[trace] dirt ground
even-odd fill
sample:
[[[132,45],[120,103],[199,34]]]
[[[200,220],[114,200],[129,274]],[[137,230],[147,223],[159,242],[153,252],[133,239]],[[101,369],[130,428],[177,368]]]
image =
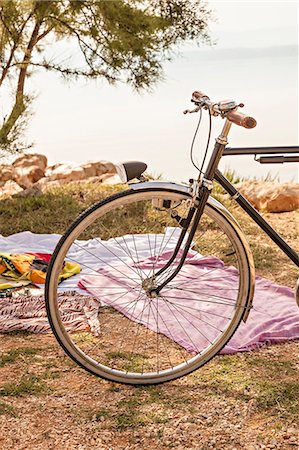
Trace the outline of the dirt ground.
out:
[[[148,387],[135,387],[115,384],[94,377],[75,365],[62,351],[52,336],[23,333],[0,334],[0,444],[0,449],[66,449],[108,449],[211,449],[299,449],[299,342],[295,341],[275,346],[262,348],[258,351],[230,356],[218,356],[203,368],[184,378],[164,385]],[[254,225],[250,225],[240,216],[241,225],[245,225],[255,258],[258,274],[293,287],[299,271],[257,229]],[[266,218],[298,249],[298,213],[286,213],[281,215],[268,214]]]
[[[193,449],[294,449],[298,447],[298,407],[299,395],[298,378],[299,360],[298,355],[299,343],[295,342],[263,349],[255,353],[218,357],[202,369],[182,379],[161,386],[145,387],[135,387],[119,385],[95,378],[74,365],[62,352],[52,336],[19,335],[1,337],[0,344],[6,355],[11,355],[11,360],[5,361],[0,371],[0,419],[1,429],[0,446],[4,449],[152,449],[160,448]],[[23,349],[14,360],[13,349]]]

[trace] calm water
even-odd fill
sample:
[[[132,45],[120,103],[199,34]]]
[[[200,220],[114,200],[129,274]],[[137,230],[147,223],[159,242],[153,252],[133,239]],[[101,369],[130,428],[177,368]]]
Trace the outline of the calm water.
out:
[[[28,137],[36,142],[35,150],[47,155],[50,163],[66,160],[80,161],[106,159],[113,162],[137,159],[148,163],[150,172],[157,174],[162,172],[165,178],[186,180],[195,173],[189,158],[189,150],[198,115],[183,116],[182,111],[191,105],[189,101],[191,92],[196,89],[204,90],[215,100],[233,98],[246,104],[243,111],[257,118],[258,125],[253,131],[234,126],[230,135],[230,146],[298,145],[298,61],[296,46],[280,47],[253,49],[194,50],[185,52],[173,62],[166,65],[166,78],[152,92],[139,95],[126,86],[111,87],[104,82],[65,84],[52,74],[39,74],[31,82],[35,92],[41,92],[34,107],[37,113],[33,118]],[[223,159],[222,168],[233,168],[239,175],[263,177],[269,172],[281,180],[295,180],[298,176],[298,164],[260,166],[250,156]],[[204,119],[195,148],[199,162],[205,146],[207,129]],[[221,119],[214,119],[213,123],[212,142],[221,129]]]

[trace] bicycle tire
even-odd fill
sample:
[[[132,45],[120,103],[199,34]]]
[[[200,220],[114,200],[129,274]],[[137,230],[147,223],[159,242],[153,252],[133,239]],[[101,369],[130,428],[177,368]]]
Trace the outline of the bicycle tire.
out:
[[[192,292],[197,295],[196,302],[208,303],[207,298],[220,301],[208,301],[216,304],[219,318],[221,309],[226,310],[231,306],[232,316],[228,320],[220,334],[209,344],[201,351],[195,346],[193,352],[182,347],[167,330],[164,334],[160,330],[162,315],[157,313],[159,321],[156,331],[137,317],[131,318],[118,307],[117,303],[111,306],[107,295],[99,308],[98,319],[102,318],[99,340],[87,332],[83,337],[78,333],[69,332],[63,322],[59,302],[58,276],[64,261],[68,258],[69,251],[78,242],[84,242],[77,237],[91,237],[89,230],[94,231],[97,222],[105,235],[106,231],[103,224],[111,219],[121,224],[122,229],[131,227],[132,234],[126,233],[126,236],[138,238],[143,234],[134,233],[136,229],[144,231],[142,223],[147,225],[145,236],[161,236],[157,233],[166,229],[166,218],[178,227],[177,218],[170,217],[169,208],[163,209],[164,201],[171,205],[178,204],[177,209],[186,208],[190,197],[186,194],[173,190],[154,188],[147,188],[136,191],[126,190],[97,203],[80,215],[61,238],[52,256],[47,275],[45,291],[47,314],[54,335],[65,352],[79,365],[94,375],[116,382],[128,384],[158,384],[181,377],[198,369],[215,356],[228,342],[238,327],[249,305],[249,293],[252,289],[250,272],[252,268],[252,263],[248,248],[244,245],[245,239],[240,229],[235,227],[219,209],[207,204],[198,231],[201,238],[194,243],[202,250],[203,247],[209,249],[208,253],[201,255],[208,258],[212,250],[216,256],[222,248],[229,244],[230,253],[226,250],[226,264],[221,275],[227,281],[229,276],[225,271],[228,266],[238,278],[238,284],[235,288],[235,298],[225,297],[218,298],[213,294],[202,293],[202,288]],[[176,319],[178,328],[182,319],[185,323],[184,314],[188,315],[191,328],[190,312],[191,306],[181,305],[182,297],[177,296],[175,305],[173,300],[169,301],[170,296],[162,291],[162,295],[156,302],[156,307],[145,291],[142,271],[146,274],[145,269],[140,265],[134,266],[136,261],[131,254],[132,262],[129,266],[136,279],[140,276],[138,287],[140,294],[131,301],[135,308],[142,300],[144,310],[152,307],[153,315],[162,301],[169,307],[169,302],[176,307],[175,311],[172,305],[173,322],[178,309],[181,315],[180,320]],[[136,329],[135,336],[140,334],[143,338],[143,350],[129,353],[128,346],[132,344],[133,334],[128,332],[128,327]],[[154,356],[150,353],[150,349],[154,350],[154,340],[170,349],[168,355],[174,358],[176,362],[172,367],[166,367],[168,363],[167,358],[159,345]],[[112,270],[120,272],[120,264],[129,265],[121,259],[108,274],[113,280]],[[117,240],[120,234],[111,226],[108,231],[115,234],[111,239]],[[193,286],[204,281],[203,276],[197,278],[193,276]],[[117,348],[115,343],[121,339],[126,350]],[[183,290],[174,284],[167,289],[176,291]],[[213,318],[213,324],[209,323],[210,328],[220,321]],[[209,273],[217,273],[218,268],[213,267]],[[185,330],[185,340],[189,339],[189,332]],[[203,318],[206,312],[195,312]],[[128,287],[124,297],[131,295]],[[158,220],[153,220],[151,214],[157,215]],[[93,271],[101,278],[98,268]],[[157,265],[161,254],[155,256]],[[235,257],[235,265],[228,265]],[[107,239],[103,240],[101,235],[96,237],[107,243]],[[211,293],[214,288],[213,279],[209,278],[212,282]],[[217,312],[207,313],[217,317]],[[120,329],[124,321],[126,329]],[[190,291],[184,290],[185,295],[189,295]],[[97,351],[100,355],[88,354]],[[95,297],[100,301],[101,294]],[[117,278],[115,284],[120,285]],[[220,241],[220,231],[223,235]],[[151,268],[153,274],[156,268]],[[143,357],[142,368],[140,361]],[[128,275],[124,269],[123,274]],[[104,288],[100,286],[102,293]],[[161,358],[158,363],[160,352]],[[209,237],[213,236],[213,241]]]

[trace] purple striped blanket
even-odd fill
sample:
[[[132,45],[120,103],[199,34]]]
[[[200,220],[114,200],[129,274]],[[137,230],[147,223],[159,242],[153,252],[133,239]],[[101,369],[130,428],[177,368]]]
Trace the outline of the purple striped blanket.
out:
[[[178,283],[187,283],[192,280],[191,286],[195,289],[199,288],[203,296],[213,288],[213,298],[217,300],[224,296],[228,303],[222,304],[218,301],[209,303],[201,303],[199,308],[193,289],[181,291],[185,294],[181,299],[176,298],[176,308],[172,310],[161,305],[159,311],[164,320],[169,320],[169,316],[173,316],[176,322],[181,321],[181,328],[175,322],[169,336],[169,330],[163,328],[163,320],[158,331],[170,337],[189,351],[193,351],[201,345],[202,335],[198,331],[196,325],[190,326],[191,316],[187,314],[188,308],[192,309],[192,322],[196,324],[197,319],[202,321],[209,314],[219,315],[219,322],[229,304],[229,299],[235,297],[233,292],[237,274],[233,267],[224,267],[222,262],[214,258],[189,258],[174,282]],[[255,349],[268,344],[278,343],[299,338],[299,311],[294,298],[294,292],[290,287],[280,286],[262,277],[257,277],[253,308],[246,323],[241,323],[234,336],[222,351],[223,355]],[[133,315],[129,312],[121,301],[115,302],[109,290],[109,285],[117,283],[128,291],[134,282],[133,277],[127,279],[122,274],[117,277],[117,271],[107,268],[101,268],[96,277],[89,275],[83,276],[79,284],[91,295],[82,295],[75,291],[72,296],[61,293],[59,300],[64,322],[69,330],[77,331],[90,330],[95,333],[100,332],[97,316],[98,309],[101,302],[112,305],[128,317],[154,329],[156,325],[149,309],[141,321],[137,311],[143,308],[146,297],[141,297]],[[0,300],[0,333],[18,330],[25,330],[38,333],[46,333],[51,331],[47,320],[43,295],[28,297],[8,298]],[[151,267],[150,261],[144,261],[143,270]],[[212,277],[202,276],[207,268]],[[188,329],[188,335],[184,335],[180,330],[184,328]],[[213,331],[209,337],[213,339]],[[171,298],[169,290],[167,296]]]

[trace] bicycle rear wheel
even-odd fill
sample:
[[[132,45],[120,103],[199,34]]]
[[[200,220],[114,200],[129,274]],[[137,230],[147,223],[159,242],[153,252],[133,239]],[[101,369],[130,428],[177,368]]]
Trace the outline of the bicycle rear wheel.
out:
[[[231,337],[238,326],[247,307],[250,288],[250,259],[244,245],[244,236],[220,211],[208,204],[200,221],[185,263],[178,275],[154,297],[151,290],[169,276],[179,263],[179,257],[184,248],[186,239],[182,242],[179,254],[167,270],[156,277],[159,270],[167,263],[178,241],[182,223],[188,212],[190,199],[187,194],[163,189],[145,189],[136,191],[128,190],[99,202],[81,215],[68,230],[58,243],[49,266],[46,285],[46,303],[49,320],[57,340],[71,358],[91,373],[113,381],[132,384],[152,384],[164,382],[186,375],[204,364],[219,352]],[[82,271],[80,275],[59,284],[59,276],[65,260],[80,264]]]

